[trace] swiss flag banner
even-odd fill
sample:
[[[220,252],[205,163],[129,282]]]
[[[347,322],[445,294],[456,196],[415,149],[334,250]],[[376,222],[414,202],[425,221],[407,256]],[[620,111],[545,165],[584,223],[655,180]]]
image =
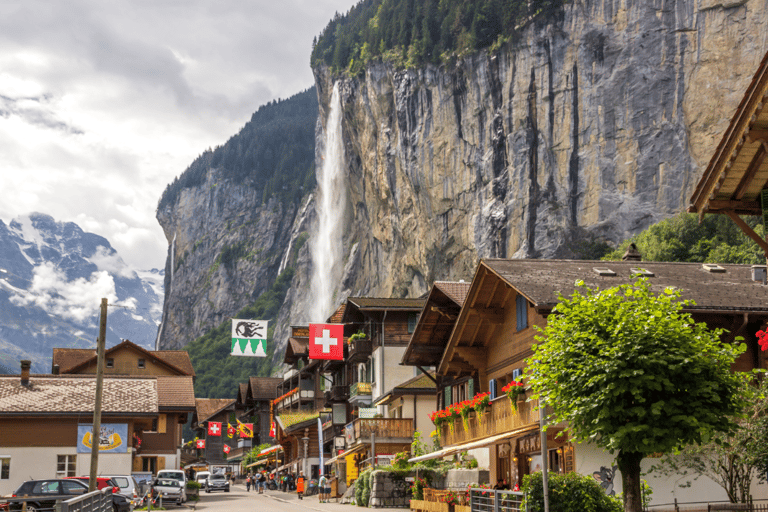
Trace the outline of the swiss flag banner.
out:
[[[208,430],[207,432],[209,436],[221,436],[222,428],[222,423],[220,422],[208,422]]]
[[[231,449],[230,446],[226,445],[224,445],[223,448],[224,453],[229,454]]]
[[[343,360],[343,324],[309,324],[309,359],[332,360]]]
[[[205,440],[203,439],[198,439],[196,443],[196,448],[199,449],[204,449],[205,447]]]

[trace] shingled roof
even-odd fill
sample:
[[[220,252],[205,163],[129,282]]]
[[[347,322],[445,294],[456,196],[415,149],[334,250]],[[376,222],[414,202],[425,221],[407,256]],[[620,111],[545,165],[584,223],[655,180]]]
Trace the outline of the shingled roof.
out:
[[[112,353],[126,347],[134,349],[144,354],[149,358],[157,359],[171,369],[183,375],[196,376],[187,351],[181,350],[150,351],[128,340],[124,341],[104,351],[107,357]],[[64,374],[73,373],[85,366],[95,362],[97,355],[95,349],[53,348],[52,364],[59,366],[60,373]]]
[[[21,385],[19,376],[7,377],[0,377],[0,415],[33,414],[37,415],[71,413],[92,415],[94,408],[96,381],[95,376],[69,376],[31,375],[28,387]],[[153,377],[131,378],[117,378],[105,377],[103,385],[102,412],[106,414],[123,414],[158,413],[158,390],[157,379]]]
[[[177,409],[194,410],[196,406],[194,391],[193,378],[190,376],[157,376],[157,385],[158,407],[165,409]]]
[[[630,282],[635,273],[634,269],[642,269],[652,274],[649,281],[654,292],[659,293],[669,286],[679,289],[683,299],[691,299],[697,304],[691,309],[729,311],[768,311],[768,287],[751,280],[751,267],[746,265],[720,264],[721,271],[709,271],[700,263],[686,263],[621,261],[483,259],[481,263],[508,283],[529,300],[536,309],[550,309],[559,302],[558,295],[570,296],[576,288],[577,281],[582,281],[589,287],[603,289]],[[616,275],[601,275],[597,269],[607,269]]]
[[[424,298],[411,299],[407,298],[384,298],[362,297],[350,297],[346,300],[361,310],[420,310],[424,304]]]
[[[196,405],[197,423],[199,425],[206,421],[231,405],[235,403],[235,399],[203,399],[199,398],[195,400]]]
[[[277,390],[278,385],[283,382],[283,378],[261,377],[250,377],[249,382],[252,398],[256,400],[271,400],[277,398],[278,395]]]

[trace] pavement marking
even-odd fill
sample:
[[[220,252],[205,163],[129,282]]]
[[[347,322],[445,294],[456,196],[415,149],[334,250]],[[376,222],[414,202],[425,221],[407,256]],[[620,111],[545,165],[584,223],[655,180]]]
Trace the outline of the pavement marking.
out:
[[[320,512],[327,512],[327,509],[316,508],[314,507],[308,506],[302,503],[295,503],[294,500],[287,500],[274,496],[271,495],[267,495],[269,498],[274,500],[283,502],[287,504],[294,504],[302,506],[302,507],[310,510],[314,510]],[[299,500],[302,501],[304,500]]]

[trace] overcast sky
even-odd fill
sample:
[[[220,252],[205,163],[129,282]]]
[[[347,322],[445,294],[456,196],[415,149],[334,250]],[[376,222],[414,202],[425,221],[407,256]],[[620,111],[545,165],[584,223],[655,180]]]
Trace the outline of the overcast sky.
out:
[[[14,217],[36,211],[52,215],[58,221],[74,221],[85,230],[107,237],[128,264],[138,269],[163,268],[168,245],[154,215],[163,189],[207,148],[222,144],[240,129],[260,105],[277,98],[286,98],[314,84],[309,64],[312,40],[335,14],[347,12],[358,0],[69,0],[65,1],[7,0],[0,2],[0,218],[7,223]]]

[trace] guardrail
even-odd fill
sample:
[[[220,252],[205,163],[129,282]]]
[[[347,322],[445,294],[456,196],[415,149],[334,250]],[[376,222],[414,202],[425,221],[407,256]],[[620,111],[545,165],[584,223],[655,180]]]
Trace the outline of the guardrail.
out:
[[[35,496],[4,498],[0,499],[0,512],[12,511],[25,512],[112,512],[113,506],[113,500],[110,492],[97,490],[83,495],[73,497],[69,495]],[[52,504],[49,506],[39,506],[42,502]],[[27,506],[28,502],[34,504]]]
[[[113,507],[113,500],[111,494],[106,492],[97,490],[89,493],[66,500],[61,502],[60,512],[111,512]]]
[[[471,512],[526,512],[526,508],[523,507],[524,493],[507,490],[497,490],[477,488],[471,488],[469,494]]]

